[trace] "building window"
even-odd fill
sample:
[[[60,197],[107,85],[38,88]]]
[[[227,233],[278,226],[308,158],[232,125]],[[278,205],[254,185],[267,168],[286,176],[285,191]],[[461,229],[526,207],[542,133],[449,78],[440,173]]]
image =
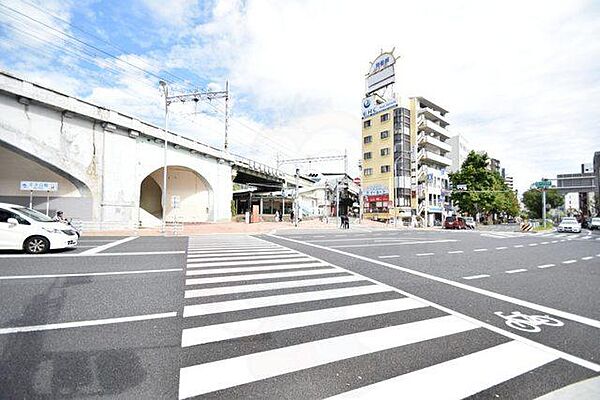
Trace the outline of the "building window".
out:
[[[364,174],[365,176],[369,176],[372,175],[373,171],[372,168],[365,168],[364,170]]]
[[[370,152],[365,152],[363,156],[365,157],[362,157],[366,160],[368,160],[372,158],[372,153]]]
[[[390,154],[390,149],[388,148],[384,148],[380,149],[380,155],[382,156],[386,156]]]
[[[363,122],[363,128],[369,128],[371,125],[371,120],[367,120]]]
[[[380,134],[380,138],[383,139],[385,139],[389,137],[389,131],[385,130],[387,131],[382,131]]]
[[[380,120],[381,122],[385,122],[389,120],[389,113],[385,113],[387,114],[384,114],[380,116]]]
[[[382,165],[380,171],[381,169],[381,173],[386,173],[390,172],[390,166],[388,165]]]
[[[365,136],[363,139],[363,143],[366,144],[368,144],[372,142],[372,136],[368,135],[370,136]]]

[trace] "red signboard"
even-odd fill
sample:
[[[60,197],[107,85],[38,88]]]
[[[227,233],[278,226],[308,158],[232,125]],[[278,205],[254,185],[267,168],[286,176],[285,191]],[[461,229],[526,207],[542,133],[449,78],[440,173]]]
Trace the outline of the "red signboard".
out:
[[[383,194],[385,195],[377,195],[369,196],[365,196],[366,201],[369,202],[388,202],[389,200],[389,195],[387,194]]]

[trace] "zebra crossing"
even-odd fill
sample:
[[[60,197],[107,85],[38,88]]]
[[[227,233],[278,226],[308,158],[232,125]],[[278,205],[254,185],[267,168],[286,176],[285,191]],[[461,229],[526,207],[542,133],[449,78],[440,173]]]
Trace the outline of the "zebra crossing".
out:
[[[465,318],[442,311],[430,304],[407,295],[396,289],[294,250],[250,236],[228,235],[217,237],[190,237],[188,245],[181,344],[183,353],[179,381],[179,398],[215,398],[308,399],[318,398],[355,399],[391,398],[402,392],[406,398],[456,399],[476,395],[487,399],[489,390],[503,392],[517,379],[525,390],[523,398],[534,398],[560,384],[552,381],[544,392],[539,393],[539,385],[522,385],[532,376],[539,380],[539,376],[565,362],[553,354],[490,331]]]

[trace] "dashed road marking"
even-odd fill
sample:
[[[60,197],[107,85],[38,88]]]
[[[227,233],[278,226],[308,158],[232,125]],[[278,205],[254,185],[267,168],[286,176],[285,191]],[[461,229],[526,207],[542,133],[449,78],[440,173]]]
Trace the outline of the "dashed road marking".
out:
[[[554,264],[546,264],[542,265],[536,267],[542,269],[547,268],[553,267],[556,265]]]
[[[539,245],[536,243],[532,243],[527,246],[533,247]]]
[[[517,248],[521,248],[525,246],[523,245],[515,245],[512,247]]]
[[[378,258],[383,259],[393,258],[397,258],[401,256],[398,255],[389,255],[385,256],[378,256]]]
[[[478,279],[483,278],[490,277],[490,275],[485,274],[481,274],[479,275],[475,275],[471,276],[463,277],[463,279],[468,280]]]
[[[478,249],[475,249],[472,251],[477,252],[481,252],[488,251],[488,249],[486,248],[482,248]]]
[[[583,261],[589,260],[593,258],[593,256],[585,256],[587,257],[582,257],[581,260],[585,260]]]
[[[509,248],[505,246],[500,246],[502,247],[497,247],[494,249],[499,250],[503,250]]]
[[[448,254],[457,254],[464,253],[464,251],[460,250],[456,250],[454,251],[448,251]]]
[[[428,256],[433,255],[436,253],[417,253],[416,256]]]
[[[516,273],[525,272],[528,270],[526,269],[523,268],[519,269],[509,270],[505,271],[505,273],[510,274]]]
[[[568,260],[561,262],[564,264],[571,264],[576,262],[578,260],[571,259],[573,260]]]

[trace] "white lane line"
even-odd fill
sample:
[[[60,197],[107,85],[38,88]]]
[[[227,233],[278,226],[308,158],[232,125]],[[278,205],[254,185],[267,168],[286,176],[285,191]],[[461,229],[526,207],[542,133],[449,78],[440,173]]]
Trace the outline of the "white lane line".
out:
[[[205,297],[217,295],[252,292],[270,290],[321,285],[350,282],[354,282],[364,280],[361,276],[349,275],[346,276],[299,280],[271,283],[253,284],[238,285],[214,288],[187,290],[185,292],[185,298]]]
[[[564,264],[571,264],[577,262],[577,260],[573,259],[569,260],[568,260],[561,262]]]
[[[251,274],[228,276],[201,278],[195,278],[187,279],[185,285],[194,285],[214,283],[218,283],[242,281],[247,281],[264,279],[293,277],[341,273],[345,273],[345,271],[331,266],[328,267],[316,270],[306,271],[299,271],[279,272],[267,273]]]
[[[208,275],[218,273],[236,273],[266,271],[307,268],[321,266],[329,266],[321,261],[316,261],[312,263],[291,264],[273,265],[264,266],[240,267],[225,268],[221,267],[213,268],[207,268],[188,270],[186,273],[187,276],[195,276]]]
[[[136,236],[132,236],[123,239],[108,243],[104,245],[99,246],[89,250],[87,250],[79,254],[85,255],[94,254],[95,254],[108,249],[133,240],[139,238]]]
[[[517,341],[511,341],[506,343],[408,373],[330,397],[331,400],[370,399],[383,399],[394,393],[418,394],[419,399],[460,399],[468,397],[556,360],[556,356],[539,350]]]
[[[87,254],[81,253],[61,253],[39,254],[35,255],[23,254],[14,254],[0,255],[0,258],[52,258],[75,257],[87,257],[110,256],[127,256],[150,255],[184,254],[186,251],[149,251],[145,252],[126,252],[104,253]]]
[[[428,256],[433,255],[436,253],[417,253],[416,256]]]
[[[528,246],[532,247],[537,246],[539,245],[536,243],[530,243],[532,244],[528,244]]]
[[[478,326],[453,316],[446,316],[427,320],[319,340],[267,351],[181,368],[180,373],[179,400],[288,373],[380,351],[475,329]]]
[[[0,328],[0,335],[17,333],[43,331],[52,330],[82,327],[104,325],[131,322],[174,317],[178,314],[175,312],[169,312],[167,313],[151,314],[125,317],[79,321],[41,325],[25,326],[6,328]]]
[[[182,347],[187,347],[248,336],[274,332],[308,326],[365,317],[426,307],[428,306],[411,298],[402,298],[372,302],[301,312],[273,316],[233,322],[185,329],[182,333]]]
[[[201,262],[222,261],[231,261],[246,260],[250,258],[253,260],[278,259],[290,258],[294,258],[299,256],[299,252],[289,252],[285,253],[282,253],[266,255],[250,255],[236,256],[214,257],[201,257],[189,256],[187,257],[188,263],[197,261]]]
[[[260,260],[231,261],[221,262],[188,262],[187,265],[188,268],[203,268],[219,266],[249,265],[264,264],[275,264],[283,262],[313,261],[314,260],[306,256],[299,257],[298,255],[294,255],[294,258],[280,257],[276,259]]]
[[[328,247],[316,245],[271,234],[267,236],[325,250],[370,263],[383,266],[427,279],[442,283],[513,304],[529,308],[596,328],[600,329],[600,321],[590,318],[534,303],[465,284],[385,262],[367,257]],[[419,297],[405,291],[392,287],[396,292],[429,304],[433,307],[464,319],[509,338],[527,343],[532,346],[554,354],[558,354],[561,358],[600,373],[600,365],[570,354],[539,343],[469,316]],[[363,277],[363,279],[379,284],[384,284],[368,277]]]
[[[275,250],[255,252],[256,251],[250,252],[227,252],[229,253],[221,252],[215,253],[213,252],[201,254],[191,253],[188,252],[188,258],[203,258],[219,256],[223,257],[227,257],[231,256],[233,257],[238,256],[258,256],[265,255],[284,254],[288,254],[293,253],[296,251],[285,249],[280,250]]]
[[[550,243],[546,241],[544,242],[539,243],[542,245],[546,245]]]
[[[560,242],[565,242],[566,240],[565,239],[561,239]]]
[[[105,272],[83,273],[59,274],[31,275],[5,276],[0,277],[0,280],[29,279],[44,278],[53,278],[74,277],[97,276],[125,275],[132,274],[160,273],[169,272],[179,272],[184,270],[181,268],[174,268],[170,269],[163,269],[141,270],[118,271],[116,272]]]
[[[486,248],[481,248],[479,249],[475,249],[472,251],[477,252],[484,252],[489,250]]]
[[[553,267],[556,265],[554,264],[543,264],[545,265],[540,265],[536,267],[542,269],[547,268]]]
[[[401,256],[399,255],[387,255],[385,256],[378,256],[378,258],[382,259],[397,258]]]
[[[502,247],[497,247],[494,249],[498,250],[501,250],[508,249],[508,247],[504,246],[500,246]]]
[[[550,242],[552,243],[558,243],[558,240],[554,240],[552,241]]]
[[[523,245],[515,245],[512,247],[517,248],[521,248],[525,246]]]
[[[446,253],[451,254],[460,254],[465,252],[461,250],[456,250],[454,251],[449,251]]]
[[[528,270],[526,269],[523,268],[519,269],[509,270],[505,271],[505,273],[510,274],[518,273],[522,272],[526,272]]]
[[[270,296],[220,302],[189,305],[184,307],[183,317],[189,317],[244,310],[281,305],[346,297],[350,297],[387,292],[391,292],[389,288],[381,285],[369,285],[363,286],[315,291]]]
[[[592,256],[585,256],[587,257],[583,257],[580,259],[586,261],[591,259],[594,257]]]
[[[484,278],[490,277],[490,275],[484,274],[479,274],[481,275],[476,275],[463,277],[463,279],[468,280],[470,280]]]
[[[403,241],[395,242],[391,242],[391,241],[383,243],[364,244],[346,245],[340,245],[332,246],[329,248],[340,248],[363,247],[389,246],[393,244],[395,246],[403,245],[422,244],[441,243],[456,242],[459,240],[449,239],[445,239],[441,240],[417,241],[407,242]],[[315,243],[310,243],[313,244]]]

